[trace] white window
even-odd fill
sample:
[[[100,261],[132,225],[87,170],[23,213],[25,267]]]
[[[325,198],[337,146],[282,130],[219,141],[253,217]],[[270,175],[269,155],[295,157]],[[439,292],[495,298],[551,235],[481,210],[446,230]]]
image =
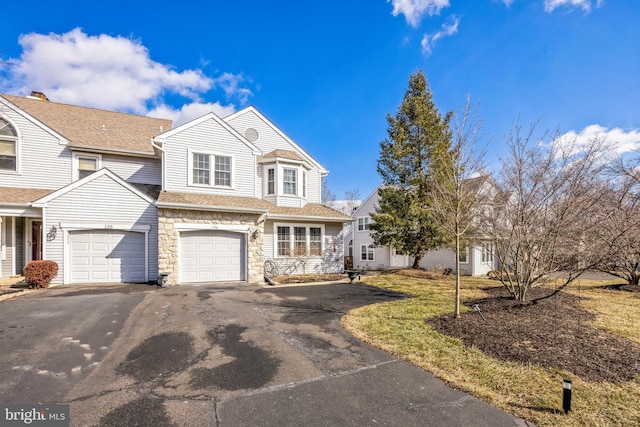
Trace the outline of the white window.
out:
[[[369,217],[361,217],[363,218],[358,218],[358,231],[362,231],[369,230],[370,226],[373,222],[371,218]]]
[[[493,244],[491,243],[482,243],[481,246],[481,262],[484,263],[492,264],[493,262]]]
[[[267,171],[267,195],[271,195],[275,194],[275,169],[270,167]]]
[[[18,172],[18,136],[16,130],[10,123],[5,120],[0,118],[0,171],[14,172]]]
[[[322,229],[319,227],[309,227],[309,235],[310,245],[309,250],[311,256],[320,256],[322,253]]]
[[[283,193],[286,195],[297,195],[297,170],[293,169],[283,168]]]
[[[90,175],[95,172],[101,168],[101,155],[82,153],[75,153],[73,156],[73,180],[78,180]]]
[[[374,247],[370,245],[361,245],[361,260],[364,261],[374,261]]]
[[[305,198],[307,197],[307,177],[307,173],[308,172],[304,171],[302,173],[302,197]]]
[[[214,185],[218,186],[231,187],[231,158],[224,156],[214,156],[215,160],[215,166]]]
[[[459,262],[463,264],[465,264],[469,262],[469,252],[468,247],[464,246],[466,247],[461,248],[461,250],[459,254]]]
[[[277,256],[286,256],[290,255],[291,251],[290,243],[291,241],[290,231],[290,227],[286,226],[277,226]]]
[[[222,187],[230,188],[232,185],[232,157],[205,153],[191,153],[190,160],[190,176],[189,180],[191,185]]]
[[[209,165],[210,156],[206,154],[194,153],[193,156],[193,184],[210,185],[210,163]]]
[[[275,228],[276,245],[275,252],[276,257],[297,256],[295,257],[314,256],[321,256],[323,248],[323,227],[310,225],[289,225],[277,224]]]

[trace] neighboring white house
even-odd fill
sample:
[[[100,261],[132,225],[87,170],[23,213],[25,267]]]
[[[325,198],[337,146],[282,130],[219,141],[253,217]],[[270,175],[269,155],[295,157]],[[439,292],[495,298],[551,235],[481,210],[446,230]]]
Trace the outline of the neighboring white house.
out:
[[[18,274],[30,260],[47,259],[58,262],[60,272],[53,283],[120,282],[155,282],[159,272],[167,272],[169,284],[191,282],[233,280],[260,282],[264,276],[264,261],[287,262],[293,253],[305,255],[305,271],[332,272],[342,269],[342,225],[351,218],[320,204],[321,178],[329,172],[252,106],[223,119],[211,113],[172,130],[171,121],[51,102],[34,92],[29,98],[0,94],[0,278]]]
[[[384,270],[404,268],[410,268],[413,264],[413,258],[390,246],[374,246],[369,225],[373,223],[371,215],[378,208],[380,185],[368,196],[362,204],[353,214],[351,231],[345,237],[345,252],[348,262],[352,262],[353,268],[368,270]],[[494,256],[494,247],[490,240],[483,240],[479,238],[465,248],[460,257],[461,274],[475,276],[484,275],[490,271],[495,269],[497,261]],[[436,269],[450,269],[455,272],[455,251],[449,248],[443,248],[438,250],[430,251],[424,254],[420,262],[420,267],[427,270]],[[473,184],[478,191],[496,192],[488,177],[474,178]]]

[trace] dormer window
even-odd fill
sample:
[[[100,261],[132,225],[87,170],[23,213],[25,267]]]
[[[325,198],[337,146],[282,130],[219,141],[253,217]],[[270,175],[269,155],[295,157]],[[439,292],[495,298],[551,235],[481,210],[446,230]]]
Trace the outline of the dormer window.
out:
[[[232,157],[215,154],[205,153],[195,153],[190,153],[190,168],[189,185],[200,186],[206,186],[232,188]]]
[[[13,126],[5,120],[0,118],[0,171],[4,171],[17,172],[18,162],[18,138],[17,133]]]

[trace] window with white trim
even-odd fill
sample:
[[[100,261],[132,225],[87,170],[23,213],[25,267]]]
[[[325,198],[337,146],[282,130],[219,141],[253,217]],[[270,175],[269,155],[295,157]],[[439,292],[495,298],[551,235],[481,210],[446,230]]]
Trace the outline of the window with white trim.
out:
[[[190,157],[190,170],[191,174],[190,181],[190,185],[198,185],[230,188],[232,185],[232,157],[206,153],[201,153],[193,152]]]
[[[481,262],[484,263],[492,264],[494,259],[493,258],[493,244],[491,243],[482,243],[481,246]]]
[[[281,257],[282,256],[289,256],[291,253],[291,242],[290,227],[286,226],[277,226],[277,255]]]
[[[73,163],[74,167],[73,174],[73,180],[76,180],[84,178],[99,170],[101,167],[101,163],[102,157],[98,154],[74,153],[73,158]]]
[[[469,250],[467,246],[466,246],[462,248],[459,254],[459,262],[463,264],[465,264],[469,262]]]
[[[268,169],[267,170],[267,195],[271,195],[275,194],[275,170],[274,168],[270,168]]]
[[[322,253],[322,229],[319,227],[309,227],[309,238],[310,242],[309,251],[311,256],[320,256]]]
[[[370,217],[360,217],[362,218],[358,218],[358,231],[365,231],[370,229],[370,225],[374,222],[373,221]]]
[[[4,119],[0,118],[0,171],[14,172],[18,172],[18,136],[14,127]]]
[[[297,170],[295,169],[283,168],[283,194],[288,195],[297,195]]]
[[[374,261],[374,247],[370,245],[361,245],[361,260],[364,261]]]
[[[282,225],[278,224],[275,228],[276,247],[275,252],[277,257],[281,257],[292,256],[296,257],[313,256],[321,256],[323,248],[323,227],[310,225]]]

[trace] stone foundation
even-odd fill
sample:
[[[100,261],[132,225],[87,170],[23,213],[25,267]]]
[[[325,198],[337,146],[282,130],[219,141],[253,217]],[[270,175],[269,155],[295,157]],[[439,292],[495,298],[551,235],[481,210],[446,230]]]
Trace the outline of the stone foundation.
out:
[[[159,208],[158,213],[158,271],[169,273],[167,285],[175,285],[180,283],[179,272],[178,245],[178,237],[179,233],[175,228],[175,224],[204,224],[249,226],[250,230],[246,236],[248,266],[247,271],[247,281],[253,283],[262,283],[264,275],[264,256],[263,252],[264,238],[264,225],[265,215],[244,213],[236,213]]]

